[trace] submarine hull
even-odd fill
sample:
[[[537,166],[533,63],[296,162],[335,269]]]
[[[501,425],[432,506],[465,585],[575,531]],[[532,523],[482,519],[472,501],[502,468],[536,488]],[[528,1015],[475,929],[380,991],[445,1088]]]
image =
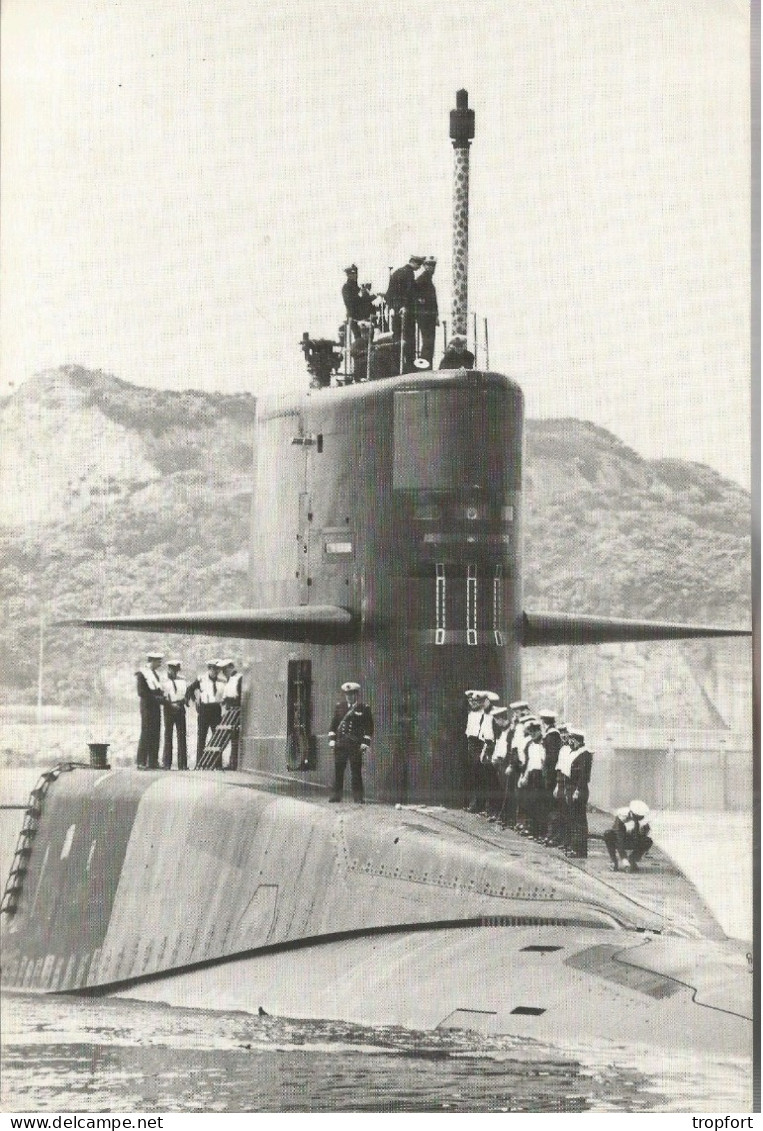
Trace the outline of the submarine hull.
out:
[[[61,775],[47,789],[15,910],[3,920],[3,984],[9,989],[55,993],[123,994],[182,1005],[238,1009],[424,1028],[453,1026],[545,1037],[568,1034],[666,1042],[680,1033],[679,1044],[710,1049],[748,1056],[751,1038],[751,979],[742,950],[728,942],[685,878],[662,856],[632,884],[606,873],[594,857],[583,867],[468,815],[439,807],[341,806],[283,792],[273,782],[247,774],[75,770]]]

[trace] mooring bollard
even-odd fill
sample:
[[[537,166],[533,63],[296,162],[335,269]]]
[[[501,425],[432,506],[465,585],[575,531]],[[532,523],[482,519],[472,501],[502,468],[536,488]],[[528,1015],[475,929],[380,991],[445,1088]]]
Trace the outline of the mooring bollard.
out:
[[[96,769],[111,769],[107,761],[107,753],[110,743],[103,743],[89,742],[88,745],[90,753],[90,767]]]

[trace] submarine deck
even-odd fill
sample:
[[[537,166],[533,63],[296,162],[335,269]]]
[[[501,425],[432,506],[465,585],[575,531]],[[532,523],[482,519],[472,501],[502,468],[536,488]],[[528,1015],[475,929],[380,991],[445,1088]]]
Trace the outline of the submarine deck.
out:
[[[398,807],[388,803],[367,801],[363,809],[374,809],[381,819],[401,820],[412,826],[448,827],[474,842],[501,849],[511,860],[526,861],[531,871],[541,870],[560,882],[574,870],[592,878],[601,886],[605,902],[608,891],[630,902],[635,912],[643,914],[643,929],[722,941],[727,936],[696,888],[665,851],[655,844],[641,862],[637,873],[613,872],[602,834],[612,823],[612,814],[595,808],[589,808],[588,820],[589,828],[588,857],[584,859],[568,858],[561,849],[544,846],[509,829],[501,829],[482,816],[461,810],[423,804],[414,804]],[[295,797],[335,813],[345,811],[351,816],[361,809],[348,800],[338,806],[329,802],[327,793],[292,778],[277,778],[256,771],[215,773],[200,771],[199,776],[228,785]]]

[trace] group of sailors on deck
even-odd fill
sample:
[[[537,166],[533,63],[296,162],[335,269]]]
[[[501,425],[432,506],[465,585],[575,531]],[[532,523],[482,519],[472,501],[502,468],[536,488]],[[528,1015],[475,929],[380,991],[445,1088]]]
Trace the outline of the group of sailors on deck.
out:
[[[351,342],[361,342],[366,350],[376,331],[391,332],[395,355],[399,357],[399,372],[409,372],[417,368],[433,369],[436,330],[440,323],[437,294],[433,279],[437,262],[434,256],[411,255],[407,263],[391,272],[386,293],[373,293],[371,282],[358,284],[358,268],[354,263],[344,269],[347,279],[341,290],[347,319],[339,331],[346,347]],[[466,339],[455,335],[447,344],[440,368],[473,368],[474,356],[466,347]]]
[[[499,705],[499,696],[491,691],[471,689],[466,691],[468,703],[463,760],[464,807],[469,811],[483,815],[503,828],[511,828],[546,845],[563,849],[568,856],[586,858],[588,837],[587,808],[593,757],[586,745],[584,732],[579,728],[556,722],[556,712],[545,709],[534,715],[526,701],[512,702],[508,707]]]
[[[465,692],[468,703],[462,764],[465,808],[504,829],[509,828],[544,845],[561,849],[570,857],[584,859],[588,854],[588,804],[593,758],[582,729],[557,721],[555,711],[544,709],[534,714],[524,699],[500,707],[496,692],[472,689]],[[639,862],[651,847],[648,805],[637,798],[616,811],[613,824],[603,837],[614,870],[637,871]]]
[[[186,710],[193,703],[197,712],[197,741],[196,768],[222,769],[222,749],[215,749],[205,762],[205,746],[221,722],[225,710],[240,706],[242,677],[233,659],[225,658],[210,659],[207,663],[207,671],[189,683],[182,674],[182,662],[176,658],[167,659],[165,672],[161,671],[163,656],[159,651],[150,651],[146,657],[146,664],[135,672],[140,711],[141,727],[136,759],[137,769],[171,769],[173,764],[173,738],[174,734],[178,770],[188,770],[186,727]],[[238,768],[238,729],[233,728],[229,737],[230,744],[229,769]],[[160,745],[163,751],[161,765],[159,761]]]

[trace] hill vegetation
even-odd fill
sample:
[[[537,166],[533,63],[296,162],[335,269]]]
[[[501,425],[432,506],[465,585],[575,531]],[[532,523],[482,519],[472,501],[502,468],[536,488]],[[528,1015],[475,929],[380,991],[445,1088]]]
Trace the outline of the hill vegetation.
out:
[[[1,679],[7,703],[31,703],[36,697],[40,621],[100,610],[114,615],[142,611],[232,608],[246,604],[254,397],[143,389],[102,373],[69,366],[41,374],[0,403],[0,485],[6,504],[0,513],[0,590],[6,612],[0,632]],[[570,419],[528,421],[525,493],[525,606],[530,609],[744,625],[750,618],[750,495],[705,466],[672,460],[647,461],[603,429]],[[525,656],[526,690],[578,714],[647,724],[670,714],[699,726],[736,725],[750,701],[746,645],[626,646],[579,650],[573,659],[562,649],[528,650]],[[48,703],[68,705],[96,697],[129,702],[133,694],[132,671],[146,640],[143,635],[66,631],[44,630],[44,690]],[[202,660],[208,649],[230,651],[231,643],[165,638],[165,647]],[[736,695],[735,707],[718,701]]]

